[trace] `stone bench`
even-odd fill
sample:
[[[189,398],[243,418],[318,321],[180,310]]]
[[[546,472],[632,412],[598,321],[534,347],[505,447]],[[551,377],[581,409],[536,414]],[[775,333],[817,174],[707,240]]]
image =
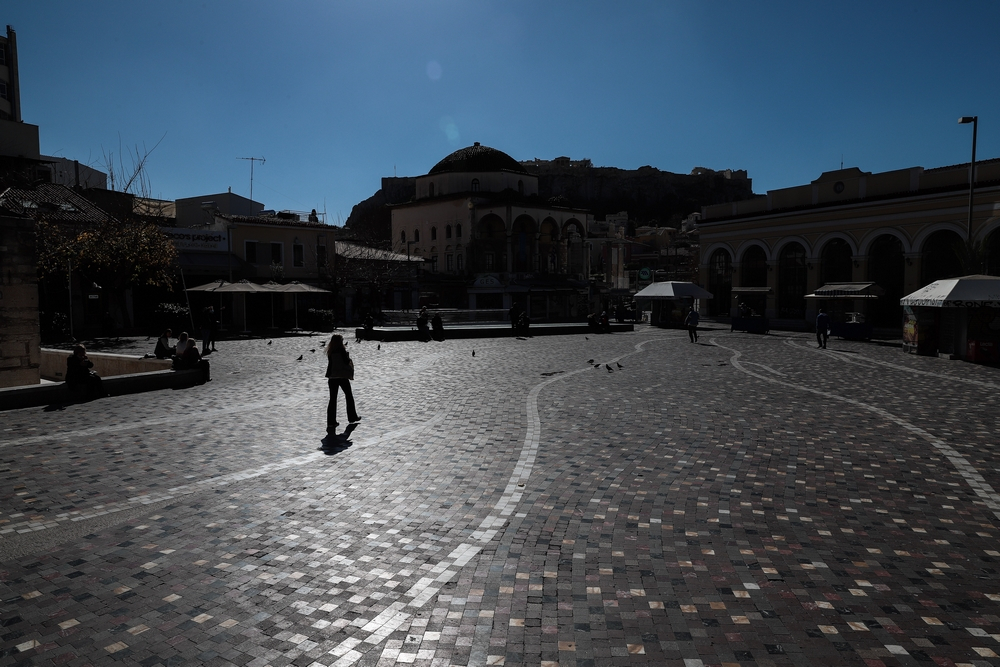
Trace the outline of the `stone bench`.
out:
[[[178,371],[167,370],[120,375],[103,378],[103,388],[112,396],[168,389],[181,389],[196,385],[202,381],[202,371],[195,369]],[[68,389],[66,383],[60,382],[0,389],[0,410],[4,410],[79,402],[79,397]]]

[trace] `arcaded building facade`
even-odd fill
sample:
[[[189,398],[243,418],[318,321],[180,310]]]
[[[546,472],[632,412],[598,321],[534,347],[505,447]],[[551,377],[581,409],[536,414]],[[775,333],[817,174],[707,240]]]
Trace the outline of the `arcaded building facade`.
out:
[[[590,265],[586,233],[594,217],[585,210],[551,205],[538,198],[538,180],[509,155],[478,143],[447,155],[426,174],[417,178],[415,200],[392,207],[392,234],[394,251],[424,258],[427,284],[451,285],[453,295],[460,284],[464,303],[451,304],[474,309],[507,308],[515,301],[535,317],[564,318],[585,314],[585,302]]]
[[[1000,275],[1000,159],[977,162],[971,238],[982,245],[984,255],[974,271],[963,265],[955,248],[968,239],[969,164],[927,169],[917,167],[874,174],[855,168],[826,172],[810,184],[770,191],[764,196],[730,204],[704,207],[699,225],[701,250],[700,282],[716,296],[701,307],[705,315],[734,315],[738,300],[748,302],[757,311],[788,327],[807,326],[814,320],[819,302],[804,297],[825,284],[836,282],[875,282],[886,294],[874,301],[849,306],[867,312],[868,320],[878,327],[900,328],[902,312],[898,299],[929,283],[968,272]]]

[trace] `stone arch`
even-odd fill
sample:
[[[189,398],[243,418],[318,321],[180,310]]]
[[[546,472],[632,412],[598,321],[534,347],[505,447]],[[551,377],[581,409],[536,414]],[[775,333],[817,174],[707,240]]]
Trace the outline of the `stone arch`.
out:
[[[807,264],[807,246],[792,238],[783,241],[777,254],[778,258],[778,299],[777,306],[779,319],[804,319],[806,307],[804,296],[807,292],[808,269]]]
[[[921,259],[921,272],[920,285],[925,286],[937,280],[958,277],[964,274],[960,253],[960,247],[964,244],[964,234],[949,228],[940,228],[930,234],[922,235],[920,244],[915,246],[920,249]]]
[[[718,247],[711,253],[708,264],[708,290],[714,295],[708,301],[709,316],[729,316],[730,308],[732,281],[732,254],[728,247]]]
[[[862,240],[859,246],[857,254],[864,256],[870,254],[871,247],[875,240],[886,235],[895,237],[902,244],[903,254],[912,252],[909,238],[904,233],[897,229],[889,227],[883,227],[869,232]]]
[[[747,252],[754,248],[758,248],[763,252],[763,256],[765,261],[772,259],[770,248],[762,242],[754,240],[743,242],[739,247],[735,255],[738,263],[743,263],[743,258]]]
[[[822,250],[827,243],[834,239],[841,239],[847,243],[851,250],[852,256],[858,255],[858,245],[855,239],[850,235],[843,232],[829,232],[820,237],[815,244],[817,251],[817,258],[821,256]]]
[[[716,242],[706,248],[702,257],[702,262],[701,266],[707,268],[711,265],[710,259],[717,250],[722,249],[729,253],[730,257],[731,258],[735,257],[735,253],[730,245],[725,242]]]
[[[791,243],[798,243],[805,253],[805,259],[808,261],[815,258],[814,250],[811,245],[801,236],[787,236],[781,238],[775,245],[772,250],[772,257],[780,261],[781,254],[785,247]]]
[[[964,240],[966,236],[967,227],[965,223],[944,222],[928,225],[920,230],[916,235],[912,244],[912,249],[906,252],[922,252],[926,245],[926,241],[929,236],[943,230],[954,232],[960,239]]]

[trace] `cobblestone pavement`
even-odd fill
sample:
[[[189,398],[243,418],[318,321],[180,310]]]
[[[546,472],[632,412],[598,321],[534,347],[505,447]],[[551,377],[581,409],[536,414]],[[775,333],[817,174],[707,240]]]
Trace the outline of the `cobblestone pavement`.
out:
[[[0,412],[0,664],[75,665],[593,665],[1000,665],[998,370],[903,354],[895,347],[835,341],[823,352],[804,334],[757,336],[715,330],[691,345],[685,332],[641,328],[633,334],[351,345],[361,426],[321,451],[327,392],[319,337],[227,342],[211,358],[214,381],[192,389],[121,396],[60,409]]]

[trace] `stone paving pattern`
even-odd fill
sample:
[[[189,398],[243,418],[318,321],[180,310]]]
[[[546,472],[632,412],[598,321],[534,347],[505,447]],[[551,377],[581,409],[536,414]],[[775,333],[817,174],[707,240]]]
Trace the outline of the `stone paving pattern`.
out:
[[[696,345],[683,332],[644,328],[625,334],[413,343],[351,343],[361,426],[321,451],[327,392],[319,337],[223,342],[211,357],[214,381],[192,389],[121,396],[58,409],[0,412],[0,664],[23,665],[547,665],[1000,665],[1000,515],[997,406],[1000,370],[902,354],[897,347],[834,340],[824,352],[805,334],[754,335],[705,330]]]

